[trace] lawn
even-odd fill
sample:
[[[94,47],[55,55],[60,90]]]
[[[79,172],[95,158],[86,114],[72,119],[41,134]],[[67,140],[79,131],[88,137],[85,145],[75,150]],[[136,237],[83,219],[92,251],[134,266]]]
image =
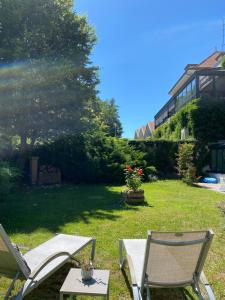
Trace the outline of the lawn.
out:
[[[122,203],[120,193],[123,187],[117,186],[91,185],[68,186],[49,188],[22,189],[19,193],[12,194],[10,199],[5,203],[0,203],[0,221],[14,242],[25,245],[32,248],[52,237],[57,232],[79,235],[95,236],[97,241],[95,268],[111,269],[110,286],[110,299],[116,300],[120,299],[127,300],[131,299],[126,279],[118,267],[118,239],[123,238],[145,238],[148,229],[166,231],[198,230],[212,228],[216,234],[207,261],[205,271],[209,280],[213,287],[217,300],[225,299],[225,256],[224,252],[225,246],[225,237],[224,233],[225,223],[224,215],[217,205],[225,200],[225,195],[216,192],[188,186],[179,181],[159,181],[154,183],[144,185],[146,200],[146,206],[127,206]],[[29,295],[26,299],[41,300],[57,299],[57,293],[61,283],[61,274],[65,275],[69,266],[65,268],[38,289]],[[160,292],[155,293],[155,299],[196,299],[188,292],[180,291]],[[0,277],[1,284],[0,289],[1,299],[8,283],[7,279]],[[78,256],[79,260],[85,253]]]

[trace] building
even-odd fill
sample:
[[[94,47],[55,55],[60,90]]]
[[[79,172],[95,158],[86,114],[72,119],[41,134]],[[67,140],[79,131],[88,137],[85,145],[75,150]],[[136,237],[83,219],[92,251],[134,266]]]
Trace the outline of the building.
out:
[[[154,121],[151,121],[146,124],[146,125],[139,128],[135,131],[135,134],[134,139],[145,139],[151,136],[153,131],[154,131],[155,127]]]
[[[198,64],[189,64],[185,67],[185,71],[168,93],[172,96],[167,103],[163,106],[155,116],[155,128],[159,127],[159,126],[165,122],[173,115],[178,111],[186,104],[192,100],[204,96],[208,96],[212,98],[216,98],[225,99],[225,70],[221,68],[221,62],[225,52],[216,51],[200,63]]]

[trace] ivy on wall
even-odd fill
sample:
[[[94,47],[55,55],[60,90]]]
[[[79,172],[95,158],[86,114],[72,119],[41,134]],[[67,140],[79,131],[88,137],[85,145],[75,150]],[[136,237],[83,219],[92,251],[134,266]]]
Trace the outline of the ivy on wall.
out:
[[[197,99],[193,100],[187,104],[166,122],[157,128],[154,133],[152,139],[160,139],[176,141],[181,139],[181,132],[182,128],[187,128],[189,133],[187,139],[190,140],[197,140],[204,143],[214,142],[218,140],[222,140],[225,139],[225,101],[221,100],[204,97],[205,98]]]

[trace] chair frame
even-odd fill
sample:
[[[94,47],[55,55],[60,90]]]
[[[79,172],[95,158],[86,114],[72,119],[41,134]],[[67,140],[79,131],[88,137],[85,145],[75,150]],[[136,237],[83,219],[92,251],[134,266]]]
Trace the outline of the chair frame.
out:
[[[78,252],[91,243],[92,245],[91,253],[90,258],[91,264],[93,261],[95,256],[96,240],[95,238],[90,238],[90,240],[81,247],[72,255],[68,252],[64,251],[60,252],[56,252],[47,257],[41,264],[34,269],[31,273],[27,266],[17,254],[10,241],[2,225],[0,223],[0,235],[2,239],[15,259],[21,271],[15,273],[12,279],[12,281],[5,295],[4,300],[8,300],[14,288],[15,283],[18,278],[22,278],[26,279],[26,281],[19,292],[14,299],[16,300],[20,300],[34,289],[42,282],[63,265],[69,260],[75,260],[74,257]],[[60,264],[50,272],[42,279],[40,283],[31,288],[32,283],[35,282],[36,277],[41,271],[45,267],[52,261],[61,256],[67,256],[67,259]],[[26,282],[28,284],[25,286]],[[2,274],[7,275],[8,274]]]
[[[142,274],[141,286],[138,286],[135,276],[134,268],[132,258],[126,253],[125,257],[123,254],[123,249],[126,250],[123,240],[119,240],[119,261],[120,269],[123,269],[126,262],[128,263],[129,270],[131,278],[131,286],[134,300],[143,300],[143,291],[145,287],[147,290],[147,299],[150,300],[152,299],[150,293],[150,288],[169,288],[184,287],[190,285],[197,296],[201,300],[205,299],[201,292],[199,284],[200,283],[202,284],[210,300],[216,300],[210,285],[207,280],[203,271],[202,271],[214,234],[212,230],[208,230],[206,233],[206,237],[202,239],[190,241],[181,241],[177,242],[161,240],[156,240],[152,238],[152,232],[148,230],[148,234],[145,251],[144,262]],[[203,245],[200,253],[195,272],[195,275],[192,282],[189,282],[177,284],[167,284],[159,285],[161,284],[154,285],[148,284],[146,278],[146,270],[149,256],[149,252],[151,243],[163,245],[179,246],[192,245],[202,243]],[[190,233],[188,232],[181,232],[184,233]]]

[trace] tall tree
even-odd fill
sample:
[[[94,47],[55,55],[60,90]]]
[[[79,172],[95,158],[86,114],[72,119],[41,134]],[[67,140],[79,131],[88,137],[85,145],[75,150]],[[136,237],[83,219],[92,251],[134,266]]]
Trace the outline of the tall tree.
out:
[[[21,149],[25,148],[29,139],[31,145],[39,139],[54,138],[59,135],[66,133],[76,133],[84,130],[83,118],[88,112],[88,107],[96,102],[96,84],[98,83],[97,68],[92,66],[89,57],[96,40],[95,32],[88,24],[86,18],[78,15],[73,11],[73,2],[69,0],[0,0],[0,127],[0,131],[9,135],[19,135],[21,139]]]
[[[102,123],[105,127],[105,131],[109,136],[116,137],[121,137],[123,131],[122,129],[122,125],[120,121],[118,110],[118,106],[116,104],[114,99],[109,99],[111,100],[101,101],[100,104],[100,118],[102,122]]]

